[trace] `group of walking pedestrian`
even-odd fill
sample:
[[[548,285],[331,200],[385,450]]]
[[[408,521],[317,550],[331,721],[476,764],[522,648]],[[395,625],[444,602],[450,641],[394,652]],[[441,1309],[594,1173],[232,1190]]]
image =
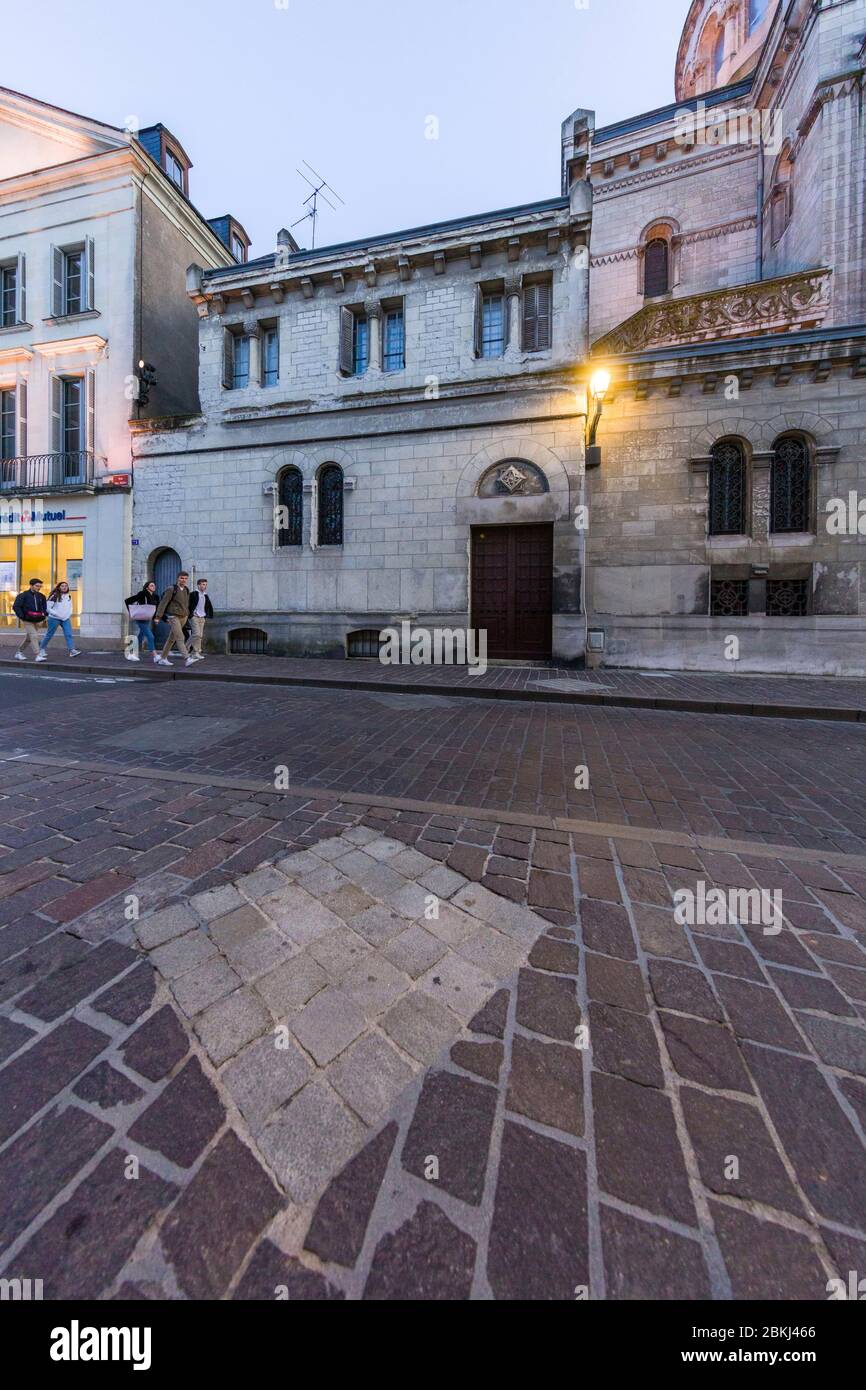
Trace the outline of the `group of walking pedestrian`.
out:
[[[160,597],[155,581],[148,581],[139,592],[126,599],[127,612],[137,631],[137,645],[152,653],[155,664],[169,667],[172,651],[175,646],[187,666],[204,659],[202,648],[206,620],[213,619],[213,607],[207,592],[208,580],[199,578],[194,592],[188,588],[189,574],[182,570],[175,581]],[[127,660],[140,661],[138,650],[127,651]],[[158,651],[157,640],[162,644]]]
[[[208,580],[199,578],[194,592],[188,588],[189,573],[181,572],[174,583],[160,597],[155,581],[147,581],[140,591],[124,600],[128,615],[136,630],[132,650],[127,651],[125,659],[138,662],[141,647],[152,653],[155,664],[169,667],[172,650],[175,646],[187,666],[204,659],[203,644],[205,625],[215,614],[207,592]],[[74,643],[71,624],[73,601],[68,582],[62,581],[45,597],[42,579],[34,578],[13,602],[13,611],[23,626],[23,639],[14,657],[17,661],[26,661],[25,650],[30,649],[37,663],[47,660],[46,649],[59,627],[63,632],[69,657],[81,655]]]
[[[17,595],[12,610],[24,626],[24,636],[19,648],[15,653],[15,660],[26,661],[25,648],[30,648],[37,663],[46,660],[46,649],[59,626],[65,638],[69,657],[81,655],[74,645],[71,623],[73,602],[68,583],[64,580],[57,584],[46,597],[42,592],[43,582],[37,578],[31,580],[28,588]]]

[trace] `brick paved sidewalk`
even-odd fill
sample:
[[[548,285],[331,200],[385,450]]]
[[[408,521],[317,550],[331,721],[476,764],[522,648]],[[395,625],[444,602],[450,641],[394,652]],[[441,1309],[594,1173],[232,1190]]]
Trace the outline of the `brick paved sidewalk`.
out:
[[[472,674],[467,667],[384,666],[375,660],[350,660],[210,655],[190,669],[177,660],[171,673],[144,659],[138,664],[126,662],[120,653],[85,652],[75,663],[61,657],[41,664],[42,671],[131,672],[153,680],[196,682],[219,680],[305,685],[330,685],[339,688],[408,690],[496,699],[504,698],[644,708],[696,710],[706,712],[773,715],[858,720],[866,719],[866,680],[825,677],[772,676],[694,672],[645,672],[604,669],[591,672],[553,665],[527,666],[490,666],[484,674]],[[0,668],[12,663],[18,669],[27,669],[14,661],[10,645],[1,644]]]
[[[384,807],[5,763],[0,768],[0,1187],[5,1277],[44,1278],[46,1297],[274,1298],[284,1287],[292,1298],[542,1298],[723,1298],[826,1299],[826,1280],[866,1266],[866,871],[857,865],[695,850],[653,839],[608,838]],[[690,928],[675,922],[672,893],[698,884],[781,891],[786,922],[779,936],[734,923]],[[139,921],[125,920],[130,891],[141,900]],[[423,915],[430,893],[440,902],[438,920]],[[119,857],[92,868],[105,847]],[[228,855],[200,854],[218,841]]]

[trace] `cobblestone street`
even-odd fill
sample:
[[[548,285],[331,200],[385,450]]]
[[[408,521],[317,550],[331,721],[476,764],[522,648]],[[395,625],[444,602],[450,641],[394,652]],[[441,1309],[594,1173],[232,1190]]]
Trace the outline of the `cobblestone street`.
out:
[[[866,867],[863,732],[857,725],[360,692],[58,679],[48,673],[3,679],[0,731],[0,1196],[3,1278],[42,1278],[47,1299],[826,1299],[828,1281],[866,1268]],[[674,893],[779,893],[782,930],[732,914],[687,925],[674,914]],[[588,768],[588,790],[573,788],[578,766]]]

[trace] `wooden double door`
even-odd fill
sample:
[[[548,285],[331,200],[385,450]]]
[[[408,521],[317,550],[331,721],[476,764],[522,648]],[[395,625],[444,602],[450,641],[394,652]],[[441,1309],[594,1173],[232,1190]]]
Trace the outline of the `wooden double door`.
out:
[[[473,527],[471,534],[471,624],[474,630],[487,630],[487,654],[489,658],[526,660],[550,658],[552,643],[553,525],[506,526]]]

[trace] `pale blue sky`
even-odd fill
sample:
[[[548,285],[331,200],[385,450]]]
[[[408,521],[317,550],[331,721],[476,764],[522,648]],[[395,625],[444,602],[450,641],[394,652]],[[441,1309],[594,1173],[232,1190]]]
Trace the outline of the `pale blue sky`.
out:
[[[178,136],[192,160],[191,198],[207,217],[233,212],[253,237],[252,256],[272,250],[277,229],[301,216],[305,189],[294,169],[305,158],[340,191],[348,204],[336,215],[324,208],[317,239],[320,245],[553,196],[559,193],[559,126],[576,106],[595,108],[599,125],[673,101],[673,63],[689,0],[542,0],[208,0],[78,0],[40,0],[15,12],[14,64],[0,68],[0,83],[117,125],[137,116],[142,126],[162,121]],[[431,114],[439,119],[439,140],[425,139],[425,120]],[[310,244],[307,226],[296,229],[301,244]]]

